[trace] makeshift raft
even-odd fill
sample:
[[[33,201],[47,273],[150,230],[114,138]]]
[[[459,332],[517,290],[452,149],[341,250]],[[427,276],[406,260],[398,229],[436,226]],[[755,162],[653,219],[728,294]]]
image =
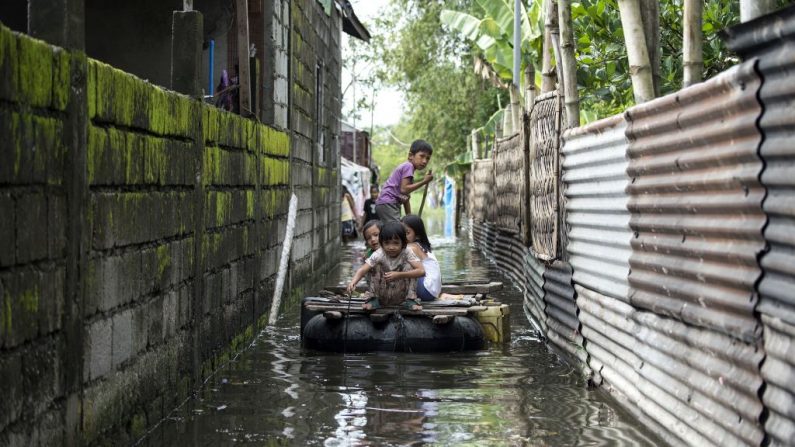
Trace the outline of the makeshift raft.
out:
[[[459,295],[460,299],[438,300],[422,303],[423,310],[415,311],[390,307],[383,307],[370,312],[362,309],[363,299],[343,295],[344,289],[339,287],[329,288],[316,297],[307,297],[303,299],[301,311],[301,331],[302,345],[309,349],[331,352],[365,352],[380,351],[403,352],[448,352],[484,349],[488,341],[499,343],[510,340],[509,306],[489,298],[487,294],[502,289],[502,282],[451,284],[443,286],[443,293]]]

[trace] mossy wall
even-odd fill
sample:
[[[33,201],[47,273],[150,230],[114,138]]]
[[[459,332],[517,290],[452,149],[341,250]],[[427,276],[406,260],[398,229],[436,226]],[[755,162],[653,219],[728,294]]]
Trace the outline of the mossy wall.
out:
[[[329,191],[337,180],[333,165],[324,167],[314,176],[312,160],[302,162],[304,177],[296,178],[290,158],[294,147],[290,134],[223,111],[153,85],[110,66],[15,33],[0,25],[0,342],[0,445],[61,444],[72,430],[81,444],[127,443],[138,438],[187,396],[191,388],[251,338],[267,313],[285,230],[287,208],[293,184],[305,201],[300,236],[314,243],[313,203],[327,214]],[[326,220],[318,221],[323,234],[316,247],[294,244],[293,281],[301,282],[311,264],[330,252]]]
[[[21,37],[0,24],[0,445],[60,444],[63,439],[61,401],[65,395],[64,371],[67,360],[63,320],[65,302],[67,193],[64,161],[71,155],[64,144],[71,58],[68,53],[37,40]]]

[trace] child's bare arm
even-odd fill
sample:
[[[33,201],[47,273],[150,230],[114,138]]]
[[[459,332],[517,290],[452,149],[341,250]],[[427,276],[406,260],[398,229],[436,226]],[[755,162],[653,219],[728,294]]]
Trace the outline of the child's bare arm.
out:
[[[433,176],[431,171],[429,170],[425,175],[423,179],[415,183],[410,183],[409,179],[410,178],[406,177],[401,180],[400,186],[400,190],[401,194],[409,194],[419,189],[429,183],[433,180]]]
[[[393,281],[399,279],[419,278],[425,275],[425,270],[420,261],[408,261],[413,268],[414,269],[404,272],[388,272],[384,274],[384,279],[387,281]]]
[[[350,283],[347,286],[346,290],[350,295],[355,289],[356,285],[367,273],[370,269],[370,265],[368,263],[364,263],[356,272]]]
[[[409,247],[416,256],[421,260],[425,259],[428,256],[422,250],[416,242],[409,244]]]
[[[421,277],[425,275],[425,271],[421,261],[408,261],[413,268],[413,269],[407,272],[404,272],[405,278],[417,278]]]

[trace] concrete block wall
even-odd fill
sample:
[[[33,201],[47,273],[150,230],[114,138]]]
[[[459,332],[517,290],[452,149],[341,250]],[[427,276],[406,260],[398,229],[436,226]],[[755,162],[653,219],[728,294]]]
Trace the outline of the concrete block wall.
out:
[[[290,133],[265,126],[157,87],[113,67],[12,32],[0,26],[0,292],[0,445],[130,443],[139,437],[187,396],[193,386],[224,362],[252,336],[269,308],[284,234],[291,188],[295,189],[302,203],[291,273],[294,282],[303,283],[313,264],[320,269],[338,238],[324,221],[338,178],[331,166],[315,166],[314,160],[294,158]]]
[[[331,9],[331,16],[327,16],[320,4],[313,0],[292,0],[291,5],[291,89],[292,107],[290,111],[291,127],[293,131],[292,150],[292,185],[299,199],[299,208],[292,259],[297,265],[297,272],[316,271],[327,262],[333,260],[333,249],[339,234],[339,178],[337,174],[339,163],[338,137],[339,133],[341,55],[340,44],[341,17],[335,7]]]
[[[63,324],[66,304],[67,248],[67,189],[66,160],[71,155],[63,143],[69,125],[67,111],[70,93],[70,54],[34,39],[21,39],[7,28],[0,26],[0,391],[0,445],[17,444],[59,444],[63,442],[63,401],[67,393],[64,372],[71,364],[66,348],[66,331]]]

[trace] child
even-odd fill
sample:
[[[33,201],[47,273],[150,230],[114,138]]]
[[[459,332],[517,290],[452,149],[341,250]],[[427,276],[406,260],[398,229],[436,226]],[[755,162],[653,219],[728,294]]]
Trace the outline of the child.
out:
[[[342,241],[346,242],[357,238],[356,223],[358,219],[354,199],[346,187],[342,187],[340,221],[341,219]]]
[[[408,215],[401,219],[407,234],[408,245],[417,256],[421,259],[425,272],[425,276],[421,277],[417,280],[417,295],[423,301],[431,301],[439,297],[441,290],[441,273],[439,263],[432,250],[423,221],[419,216],[413,215]]]
[[[407,246],[407,241],[405,229],[399,222],[388,222],[383,225],[379,237],[380,248],[373,253],[357,271],[347,287],[347,292],[352,293],[355,289],[356,285],[366,274],[372,270],[370,289],[365,295],[366,301],[363,305],[363,309],[368,310],[378,309],[381,305],[391,306],[400,305],[403,309],[414,310],[422,310],[421,306],[417,300],[416,289],[416,279],[425,274],[422,263]]]
[[[383,223],[400,221],[400,207],[402,202],[405,206],[406,214],[411,214],[410,205],[408,201],[408,195],[412,192],[431,182],[434,177],[429,170],[421,181],[412,184],[414,171],[424,169],[430,161],[432,153],[432,146],[424,140],[415,140],[410,147],[407,161],[399,165],[391,174],[383,186],[376,202],[376,214]]]
[[[381,221],[376,219],[377,220],[371,220],[366,223],[363,228],[362,233],[368,248],[365,255],[365,259],[370,257],[374,252],[380,248],[379,237],[381,231],[382,225]]]
[[[376,200],[378,197],[379,193],[377,185],[373,184],[370,189],[370,197],[364,203],[364,212],[365,214],[364,219],[365,223],[372,220],[378,219],[376,212]]]

